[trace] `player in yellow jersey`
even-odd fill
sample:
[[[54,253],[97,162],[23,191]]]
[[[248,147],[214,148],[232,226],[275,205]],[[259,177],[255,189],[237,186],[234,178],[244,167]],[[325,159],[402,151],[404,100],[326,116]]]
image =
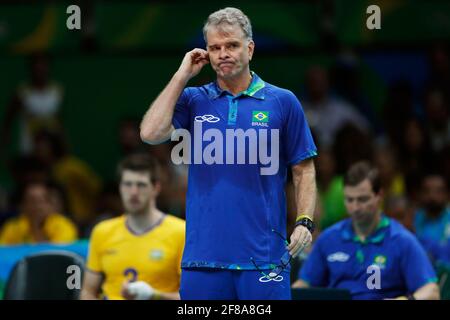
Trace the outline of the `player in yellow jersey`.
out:
[[[92,232],[86,268],[80,299],[179,299],[179,289],[181,269],[181,261],[184,244],[185,232],[185,225],[184,220],[165,214],[156,208],[156,199],[160,190],[158,166],[155,160],[146,154],[133,154],[124,159],[119,166],[120,192],[126,213],[122,216],[98,223]],[[136,291],[136,286],[144,286],[145,294],[140,291]]]

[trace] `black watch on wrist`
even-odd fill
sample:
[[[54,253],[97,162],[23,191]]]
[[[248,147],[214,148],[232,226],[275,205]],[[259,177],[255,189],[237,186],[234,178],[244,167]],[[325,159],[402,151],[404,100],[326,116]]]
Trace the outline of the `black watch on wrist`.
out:
[[[314,222],[309,218],[305,217],[303,217],[295,223],[295,227],[299,226],[297,225],[302,225],[306,227],[310,232],[312,234],[314,232],[315,226]]]

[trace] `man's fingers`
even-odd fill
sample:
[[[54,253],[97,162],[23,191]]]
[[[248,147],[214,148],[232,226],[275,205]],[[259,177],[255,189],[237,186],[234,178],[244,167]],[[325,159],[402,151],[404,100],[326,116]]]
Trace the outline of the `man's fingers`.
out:
[[[291,242],[289,250],[289,252],[292,256],[300,249],[301,245],[301,234],[297,234],[293,237],[291,237]]]
[[[294,257],[295,257],[305,248],[310,244],[312,237],[310,233],[306,228],[302,228],[299,232],[298,236],[294,236],[290,238],[296,240],[295,242],[292,241],[289,249],[289,253]]]

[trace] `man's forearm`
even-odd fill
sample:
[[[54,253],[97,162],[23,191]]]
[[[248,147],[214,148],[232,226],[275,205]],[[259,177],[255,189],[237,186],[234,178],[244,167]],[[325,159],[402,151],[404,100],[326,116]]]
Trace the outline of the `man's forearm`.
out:
[[[87,290],[83,289],[80,294],[80,300],[99,300],[99,298],[94,294]]]
[[[293,167],[293,179],[295,192],[295,196],[297,209],[297,217],[304,215],[308,215],[312,220],[314,212],[317,194],[316,181],[316,177],[314,163],[312,159],[308,159],[294,166]]]
[[[141,123],[140,130],[141,139],[147,142],[153,143],[160,142],[169,136],[172,126],[172,120],[176,103],[187,83],[188,79],[187,77],[178,72],[177,71],[164,89],[154,101],[146,113]]]
[[[180,294],[177,292],[163,293],[165,292],[158,292],[158,293],[154,298],[154,299],[163,300],[180,300]]]
[[[435,283],[429,283],[416,290],[413,295],[415,299],[418,300],[439,300],[440,298],[439,288],[437,284]]]

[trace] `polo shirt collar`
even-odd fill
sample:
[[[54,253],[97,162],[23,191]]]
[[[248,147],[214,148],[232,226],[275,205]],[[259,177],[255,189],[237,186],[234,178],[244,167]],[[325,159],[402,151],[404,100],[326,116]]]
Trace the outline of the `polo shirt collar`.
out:
[[[246,96],[262,100],[264,99],[264,93],[262,89],[265,87],[265,83],[255,72],[251,71],[252,79],[251,83],[247,89],[239,93],[236,97],[245,95]],[[219,97],[225,93],[231,94],[229,92],[220,88],[216,80],[206,86],[208,91],[208,95],[211,99],[215,99]]]
[[[384,239],[388,230],[390,223],[390,219],[383,214],[379,223],[374,232],[368,237],[363,241],[355,234],[352,223],[352,219],[348,219],[347,223],[345,224],[341,233],[342,238],[345,240],[363,244],[372,243],[381,243]]]

